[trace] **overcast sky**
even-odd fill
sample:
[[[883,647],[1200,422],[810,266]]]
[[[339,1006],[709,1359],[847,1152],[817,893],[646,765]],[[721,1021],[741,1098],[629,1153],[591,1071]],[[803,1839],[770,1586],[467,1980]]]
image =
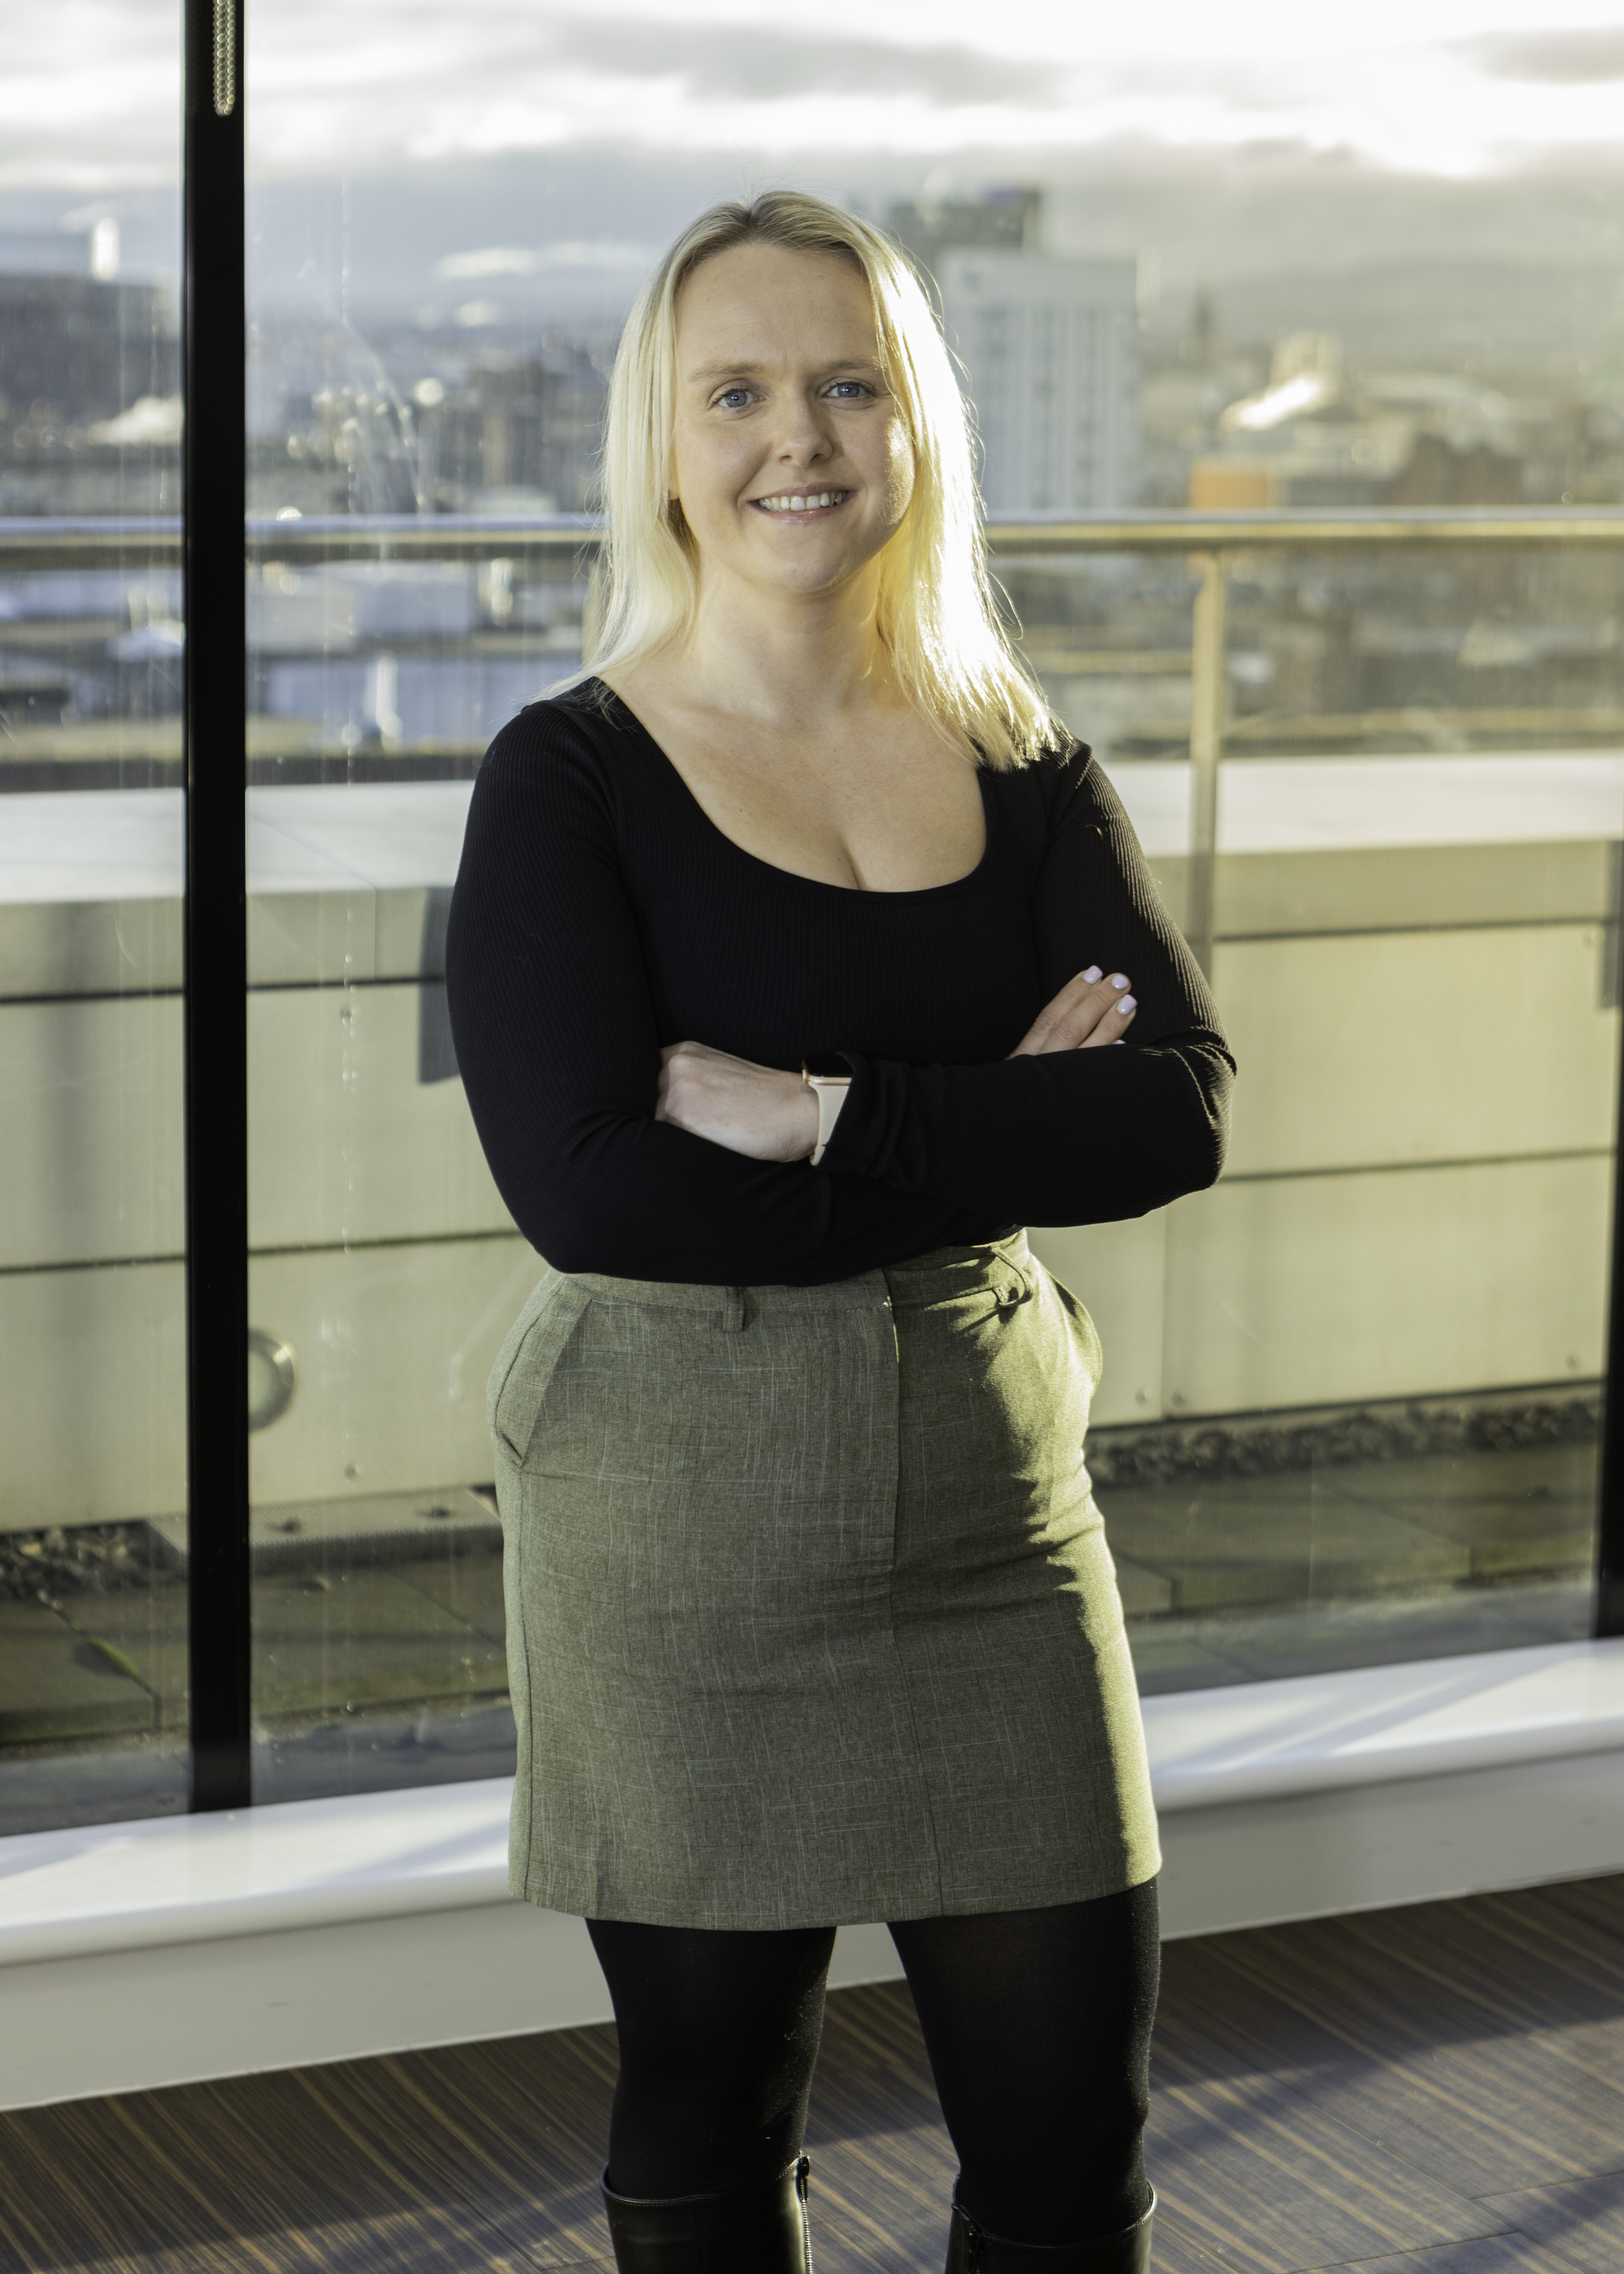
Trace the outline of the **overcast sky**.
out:
[[[586,0],[545,6],[535,0],[250,0],[250,121],[255,168],[281,175],[518,151],[620,145],[652,154],[739,153],[783,166],[817,154],[966,163],[977,155],[1041,154],[1045,162],[1132,143],[1220,151],[1262,145],[1343,153],[1378,166],[1458,177],[1502,171],[1534,155],[1616,152],[1624,110],[1624,0],[1550,0],[1558,25],[1532,0],[1368,0],[1354,8],[1270,0],[1149,0],[1109,7],[1054,0],[990,9],[962,0],[879,0],[839,19],[741,0],[639,0],[625,9]],[[80,192],[172,179],[177,167],[177,6],[170,0],[0,0],[0,186],[57,185]]]

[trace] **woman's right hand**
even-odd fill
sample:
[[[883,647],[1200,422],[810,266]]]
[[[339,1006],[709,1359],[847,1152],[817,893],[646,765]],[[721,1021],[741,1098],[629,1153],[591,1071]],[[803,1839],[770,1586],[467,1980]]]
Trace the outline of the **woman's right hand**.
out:
[[[1094,965],[1064,986],[1041,1013],[1011,1056],[1036,1055],[1107,1045],[1121,1042],[1138,1006],[1125,974],[1105,974]]]

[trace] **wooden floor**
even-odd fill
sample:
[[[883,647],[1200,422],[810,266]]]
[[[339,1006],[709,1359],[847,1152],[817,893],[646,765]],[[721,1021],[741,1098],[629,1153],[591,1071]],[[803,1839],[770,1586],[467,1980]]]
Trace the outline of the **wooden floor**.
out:
[[[1624,1878],[1175,1944],[1167,1951],[1150,2156],[1164,2208],[1158,2223],[1157,2274],[1288,2274],[1337,2267],[1375,2274],[1620,2274],[1624,2268]],[[9,2274],[85,2269],[145,2274],[343,2274],[343,2270],[596,2270],[609,2263],[595,2184],[614,2067],[613,2032],[594,2029],[0,2115],[0,2266]],[[818,2274],[939,2274],[951,2164],[906,1991],[883,1985],[832,1998],[811,2136]]]

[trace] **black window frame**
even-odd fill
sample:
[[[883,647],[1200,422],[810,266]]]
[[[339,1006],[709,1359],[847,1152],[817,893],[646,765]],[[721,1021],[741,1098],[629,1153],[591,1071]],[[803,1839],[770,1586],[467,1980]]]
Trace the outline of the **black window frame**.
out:
[[[197,1812],[239,1808],[252,1803],[252,1680],[248,1364],[249,1306],[246,788],[246,368],[245,162],[242,0],[185,0],[183,192],[183,600],[185,621],[183,769],[185,810],[184,1041],[191,1808]]]
[[[183,319],[185,892],[184,1036],[191,1808],[200,1812],[244,1807],[252,1802],[250,1508],[247,1355],[249,1329],[246,785],[246,328],[244,0],[185,0]],[[1612,1362],[1624,1349],[1624,1145],[1615,1143],[1594,1624],[1598,1638],[1624,1635],[1624,1367]],[[1617,1083],[1624,1129],[1624,1046]]]

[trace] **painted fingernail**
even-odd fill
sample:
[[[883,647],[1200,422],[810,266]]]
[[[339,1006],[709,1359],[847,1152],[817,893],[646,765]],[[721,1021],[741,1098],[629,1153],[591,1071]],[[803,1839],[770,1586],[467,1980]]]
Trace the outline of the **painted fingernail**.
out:
[[[1137,1008],[1136,999],[1130,994],[1123,997],[1115,1007],[1120,1015],[1128,1016]]]
[[[1124,975],[1120,974],[1112,975],[1110,984],[1119,990],[1127,989],[1130,984],[1129,979]]]
[[[1102,975],[1101,967],[1094,963],[1079,974],[1081,978],[1085,983],[1092,984],[1098,982]]]

